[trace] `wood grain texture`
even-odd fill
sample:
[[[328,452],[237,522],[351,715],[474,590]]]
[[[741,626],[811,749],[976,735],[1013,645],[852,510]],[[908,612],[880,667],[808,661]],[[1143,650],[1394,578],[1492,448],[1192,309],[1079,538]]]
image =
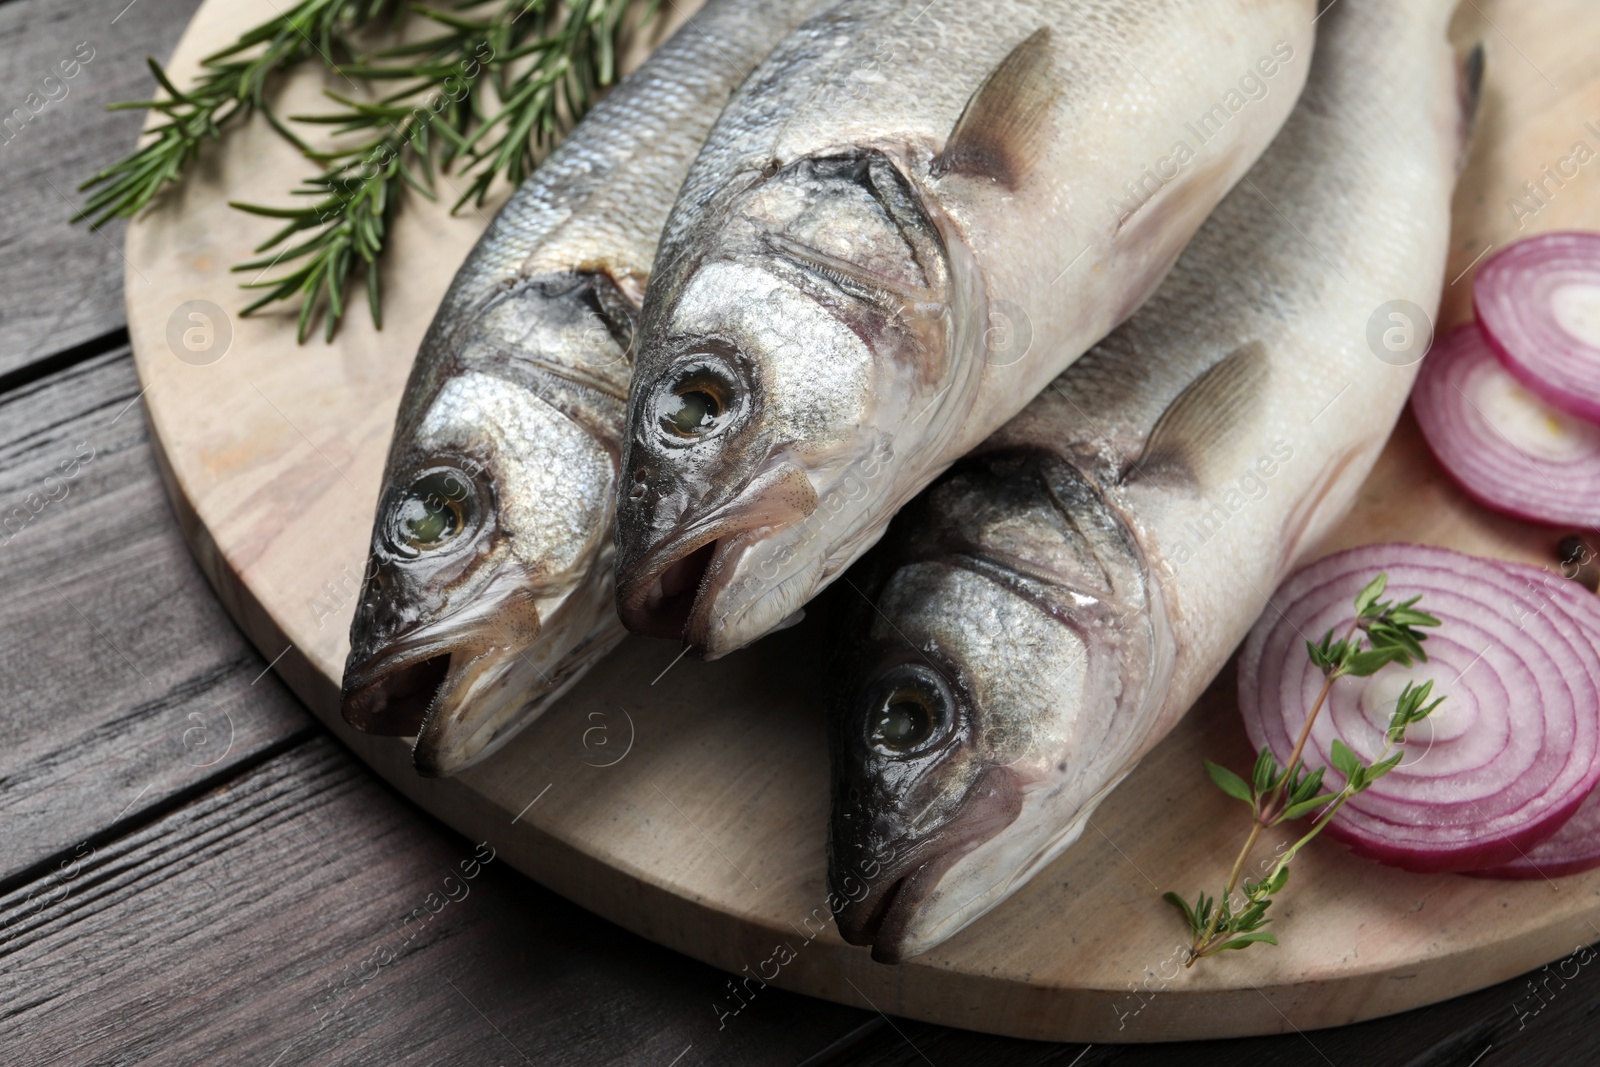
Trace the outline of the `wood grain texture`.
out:
[[[0,175],[5,181],[0,216],[0,376],[41,357],[80,345],[121,328],[124,224],[117,222],[96,233],[66,224],[83,202],[76,185],[133,147],[143,118],[138,111],[106,112],[104,106],[115,101],[148,98],[152,88],[145,57],[168,55],[197,0],[103,0],[66,4],[45,0],[11,0],[0,8]],[[73,78],[61,80],[59,66],[83,43],[94,52]],[[48,87],[52,101],[40,83],[53,72],[58,81]]]
[[[789,1065],[862,1025],[859,1012],[771,990],[720,1032],[711,1007],[727,978],[600,922],[508,869],[503,860],[421,816],[326,738],[310,741],[114,842],[71,850],[41,878],[0,897],[0,1058],[9,1065],[144,1063],[199,1064],[411,1064],[666,1065],[684,1053],[683,1064]]]
[[[125,347],[0,397],[0,652],[0,885],[44,859],[203,784],[228,776],[231,768],[313,728],[308,716],[248,643],[216,602],[186,549],[163,494],[135,399],[140,389]]]
[[[410,267],[389,280],[392,316],[379,336],[355,317],[332,348],[295,348],[282,320],[234,321],[232,347],[220,361],[200,367],[177,357],[164,334],[173,308],[197,295],[227,307],[234,281],[221,271],[261,235],[230,217],[222,198],[286,186],[305,164],[259,128],[236,140],[218,169],[130,231],[129,258],[155,285],[129,288],[130,327],[155,434],[189,538],[229,608],[263,650],[292,649],[277,669],[343,739],[407,795],[567,897],[646,936],[738,974],[763,973],[774,985],[964,1028],[1023,1036],[1126,1042],[1313,1029],[1384,1015],[1497,982],[1590,940],[1600,916],[1600,873],[1543,884],[1416,876],[1350,859],[1336,843],[1319,841],[1296,866],[1296,887],[1276,911],[1282,947],[1219,958],[1187,972],[1171,965],[1181,931],[1159,891],[1187,888],[1233,844],[1231,803],[1207,785],[1197,754],[1240,766],[1250,758],[1234,709],[1230,672],[1096,815],[1080,844],[989,916],[931,952],[896,968],[872,964],[864,951],[843,945],[828,924],[822,875],[827,779],[816,678],[824,632],[817,620],[714,664],[682,663],[654,683],[677,650],[670,644],[632,639],[556,709],[485,765],[447,782],[417,780],[401,743],[351,734],[338,719],[335,692],[390,424],[410,355],[436,301],[482,220],[408,208],[396,229],[396,255]],[[1529,10],[1488,4],[1488,16],[1519,39],[1492,36],[1484,15],[1468,12],[1456,26],[1458,40],[1487,36],[1491,80],[1473,168],[1457,200],[1452,291],[1441,321],[1457,318],[1474,249],[1509,236],[1502,194],[1511,178],[1570,135],[1544,118],[1600,109],[1600,84],[1574,0]],[[1551,532],[1492,518],[1457,494],[1404,422],[1351,516],[1327,545],[1414,538],[1488,555],[1552,563]],[[205,6],[179,49],[179,67],[223,33],[218,4]],[[1594,212],[1594,197],[1575,191],[1536,219],[1540,229],[1579,214]],[[611,767],[582,741],[598,720],[629,755]],[[1538,64],[1569,79],[1552,98]]]

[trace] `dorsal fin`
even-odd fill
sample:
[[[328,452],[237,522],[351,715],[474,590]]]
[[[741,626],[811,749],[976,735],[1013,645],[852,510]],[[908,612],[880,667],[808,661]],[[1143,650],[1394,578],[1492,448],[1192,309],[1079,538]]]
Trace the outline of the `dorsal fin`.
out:
[[[1136,462],[1122,477],[1124,483],[1160,475],[1176,475],[1207,484],[1219,473],[1210,468],[1218,445],[1236,430],[1252,404],[1257,401],[1269,371],[1264,345],[1257,340],[1240,346],[1189,384],[1158,418]]]
[[[1041,159],[1047,146],[1053,106],[1058,90],[1052,71],[1049,27],[1041,27],[1018,45],[992,70],[968,101],[932,169],[934,178],[955,174],[989,178],[1008,189],[1016,189]]]

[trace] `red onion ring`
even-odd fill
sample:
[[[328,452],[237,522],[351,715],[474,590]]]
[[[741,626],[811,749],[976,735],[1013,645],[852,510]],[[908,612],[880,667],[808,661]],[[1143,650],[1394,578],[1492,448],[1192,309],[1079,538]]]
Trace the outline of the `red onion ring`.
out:
[[[1410,403],[1431,451],[1467,494],[1493,509],[1538,522],[1584,526],[1600,526],[1600,428],[1546,406],[1509,375],[1474,324],[1465,324],[1441,338],[1424,361]]]
[[[1524,855],[1502,866],[1468,873],[1483,877],[1520,880],[1551,878],[1583,872],[1600,866],[1600,787],[1596,787],[1585,799],[1574,814],[1550,837],[1527,850]],[[1592,594],[1574,596],[1572,587],[1564,582],[1562,588],[1563,606],[1585,626],[1592,640],[1600,640],[1600,599]],[[1552,576],[1535,568],[1503,564],[1543,588],[1549,587]]]
[[[1600,422],[1600,234],[1572,231],[1545,233],[1518,241],[1486,260],[1473,281],[1475,313],[1489,343],[1512,374],[1552,406],[1592,422]]]
[[[1331,555],[1302,570],[1283,585],[1245,643],[1239,669],[1241,710],[1251,741],[1285,762],[1324,678],[1306,656],[1304,640],[1319,640],[1330,627],[1341,637],[1353,618],[1353,598],[1379,571],[1388,574],[1387,600],[1422,594],[1421,607],[1443,621],[1425,644],[1430,660],[1409,670],[1393,665],[1368,678],[1345,677],[1336,682],[1308,740],[1303,759],[1311,768],[1326,766],[1327,789],[1337,790],[1345,780],[1332,766],[1331,743],[1337,737],[1369,763],[1377,756],[1397,692],[1405,681],[1435,680],[1433,695],[1448,698],[1433,719],[1413,727],[1401,765],[1346,804],[1327,828],[1359,854],[1414,871],[1466,871],[1510,863],[1556,832],[1600,782],[1600,656],[1593,641],[1600,632],[1600,609],[1583,590],[1552,573],[1420,545],[1374,545]]]
[[[1502,866],[1468,873],[1481,877],[1517,880],[1534,880],[1584,872],[1600,866],[1600,789],[1589,795],[1573,816],[1550,837],[1526,850],[1524,855]]]

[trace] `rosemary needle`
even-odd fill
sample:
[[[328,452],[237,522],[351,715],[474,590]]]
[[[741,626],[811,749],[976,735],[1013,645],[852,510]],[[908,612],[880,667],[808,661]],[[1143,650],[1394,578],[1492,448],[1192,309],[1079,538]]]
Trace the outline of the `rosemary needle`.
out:
[[[287,12],[247,32],[233,46],[207,59],[196,85],[181,92],[152,60],[150,68],[167,97],[114,107],[152,107],[168,117],[146,146],[91,178],[82,188],[99,187],[78,217],[96,216],[94,226],[138,212],[193,162],[203,141],[219,137],[225,125],[259,107],[274,129],[323,170],[291,193],[303,202],[284,207],[229,201],[241,211],[283,220],[284,225],[255,249],[259,256],[232,269],[258,275],[243,286],[263,293],[241,311],[245,315],[280,301],[298,301],[297,339],[303,343],[320,316],[330,340],[347,311],[346,294],[353,275],[361,279],[374,323],[381,327],[380,268],[404,185],[433,200],[436,174],[457,165],[472,178],[451,208],[483,202],[498,179],[517,185],[526,179],[545,150],[593,105],[598,92],[616,80],[616,61],[626,30],[652,17],[657,0],[500,0],[481,18],[463,12],[488,6],[488,0],[467,0],[451,9],[413,8],[413,13],[442,28],[437,36],[359,57],[346,39],[351,31],[400,10],[399,0],[303,0]],[[268,107],[263,94],[267,77],[315,54],[350,80],[402,82],[402,88],[371,102],[328,91],[338,109],[329,114],[290,117],[289,121],[331,127],[340,147],[314,150]]]
[[[220,138],[225,128],[258,108],[270,115],[264,96],[269,78],[314,55],[329,57],[351,54],[347,34],[385,16],[393,17],[403,8],[399,0],[301,0],[284,12],[246,31],[231,46],[204,59],[199,77],[186,91],[177,88],[154,58],[146,60],[164,98],[114,103],[110,110],[148,108],[161,113],[165,121],[148,132],[152,139],[129,155],[99,171],[80,185],[80,191],[94,190],[73,221],[92,219],[91,228],[98,229],[113,219],[131,217],[147,206],[165,186],[177,181],[198,156],[204,141]]]

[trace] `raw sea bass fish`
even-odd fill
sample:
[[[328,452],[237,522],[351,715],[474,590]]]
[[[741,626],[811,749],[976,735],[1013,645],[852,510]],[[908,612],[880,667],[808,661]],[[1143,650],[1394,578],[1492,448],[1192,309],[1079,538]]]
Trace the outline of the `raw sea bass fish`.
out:
[[[1107,338],[909,509],[855,578],[868,597],[840,649],[830,709],[833,804],[829,851],[831,887],[850,902],[836,916],[842,936],[894,962],[936,946],[1003,900],[1076,840],[1098,802],[1174,724],[1225,662],[1286,570],[1346,510],[1404,404],[1440,293],[1465,98],[1475,99],[1479,62],[1469,60],[1458,79],[1445,25],[1455,1],[1339,0],[1319,22],[1318,54],[1303,99],[1276,142],[1203,227],[1161,289],[1131,321]],[[1414,330],[1410,349],[1373,342],[1374,322],[1396,342]]]
[[[879,537],[891,516],[955,459],[979,443],[1146,298],[1216,202],[1257,157],[1288,114],[1310,68],[1312,0],[1067,0],[928,5],[922,0],[859,0],[813,18],[777,47],[728,105],[694,166],[667,226],[643,314],[618,505],[618,601],[624,624],[643,634],[681,638],[707,659],[723,655],[780,626]]]
[[[592,111],[497,215],[450,287],[419,352],[402,401],[373,532],[371,555],[352,629],[341,704],[346,722],[368,733],[416,737],[413,762],[423,776],[447,776],[481,759],[533,719],[622,637],[612,590],[614,492],[629,377],[633,326],[660,231],[687,170],[732,90],[784,35],[822,5],[804,0],[713,0]]]

